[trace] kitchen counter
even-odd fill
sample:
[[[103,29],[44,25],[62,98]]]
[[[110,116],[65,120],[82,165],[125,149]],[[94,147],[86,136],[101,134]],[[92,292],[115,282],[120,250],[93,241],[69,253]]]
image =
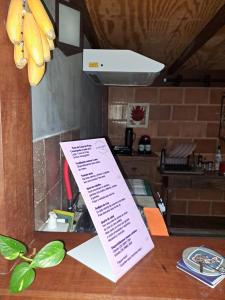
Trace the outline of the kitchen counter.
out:
[[[224,235],[225,231],[224,223],[225,215],[224,211],[225,187],[225,176],[221,176],[216,172],[206,172],[203,174],[192,174],[172,173],[168,174],[161,173],[163,185],[163,194],[167,209],[166,221],[170,231],[174,233],[179,231],[175,228],[178,228],[181,234],[184,227],[186,233],[192,233],[193,229],[198,231],[201,230],[202,234],[215,235]]]
[[[181,256],[183,250],[190,246],[198,246],[203,244],[225,255],[225,245],[224,240],[216,238],[178,237],[153,237],[155,248],[149,253],[135,266],[115,284],[106,279],[67,255],[63,262],[59,265],[53,268],[37,270],[35,282],[25,291],[15,296],[9,293],[7,290],[9,279],[9,275],[0,276],[0,300],[20,299],[25,300],[57,300],[61,299],[84,300],[123,300],[147,300],[158,299],[163,300],[170,299],[197,300],[204,299],[217,300],[224,299],[225,291],[225,280],[220,283],[214,290],[210,288],[182,272],[176,269],[176,262]],[[40,232],[35,234],[35,240],[32,246],[38,249],[48,242],[56,239],[64,241],[68,251],[91,237],[89,234],[67,233],[52,233]]]
[[[133,155],[117,155],[116,158],[118,164],[121,170],[124,177],[127,178],[137,178],[145,180],[149,182],[154,188],[156,184],[161,185],[161,178],[158,173],[157,169],[159,158],[155,153],[148,154],[144,155],[140,155],[137,153],[133,153]]]

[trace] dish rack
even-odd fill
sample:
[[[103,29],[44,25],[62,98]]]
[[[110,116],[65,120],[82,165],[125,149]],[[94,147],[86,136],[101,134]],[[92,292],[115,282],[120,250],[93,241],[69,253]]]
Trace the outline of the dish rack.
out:
[[[160,171],[164,173],[189,173],[202,174],[203,170],[198,169],[195,167],[194,154],[194,150],[196,146],[196,145],[191,143],[189,144],[180,144],[175,146],[168,149],[163,148],[161,152],[160,163]]]

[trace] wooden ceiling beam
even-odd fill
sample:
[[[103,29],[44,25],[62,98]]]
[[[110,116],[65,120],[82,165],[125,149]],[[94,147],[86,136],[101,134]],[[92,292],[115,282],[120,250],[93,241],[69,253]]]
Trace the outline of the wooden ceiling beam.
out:
[[[174,74],[191,56],[203,45],[223,26],[225,25],[225,5],[223,5],[218,11],[214,17],[211,20],[196,37],[192,41],[181,54],[167,70],[166,72],[169,76],[169,74]]]
[[[74,2],[79,5],[82,14],[83,20],[83,27],[84,33],[86,37],[91,45],[91,47],[95,49],[99,49],[100,47],[97,36],[94,30],[94,29],[90,16],[89,12],[86,5],[86,1],[82,0],[71,0]]]

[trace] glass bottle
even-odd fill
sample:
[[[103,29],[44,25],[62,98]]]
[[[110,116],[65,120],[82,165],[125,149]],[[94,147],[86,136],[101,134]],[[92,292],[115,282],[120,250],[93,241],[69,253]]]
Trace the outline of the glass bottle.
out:
[[[221,150],[221,146],[219,144],[216,151],[214,165],[215,171],[219,171],[220,164],[222,160]]]

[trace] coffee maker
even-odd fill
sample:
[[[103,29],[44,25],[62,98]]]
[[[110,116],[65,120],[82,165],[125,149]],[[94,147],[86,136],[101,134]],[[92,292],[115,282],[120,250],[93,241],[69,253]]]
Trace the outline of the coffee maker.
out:
[[[132,152],[133,143],[135,139],[135,135],[133,131],[133,128],[126,128],[125,133],[125,146],[129,148]]]
[[[133,133],[133,128],[126,128],[125,133],[125,138],[124,145],[115,145],[113,148],[113,152],[116,154],[132,155],[132,151],[133,143],[135,139],[136,136],[134,132]]]

